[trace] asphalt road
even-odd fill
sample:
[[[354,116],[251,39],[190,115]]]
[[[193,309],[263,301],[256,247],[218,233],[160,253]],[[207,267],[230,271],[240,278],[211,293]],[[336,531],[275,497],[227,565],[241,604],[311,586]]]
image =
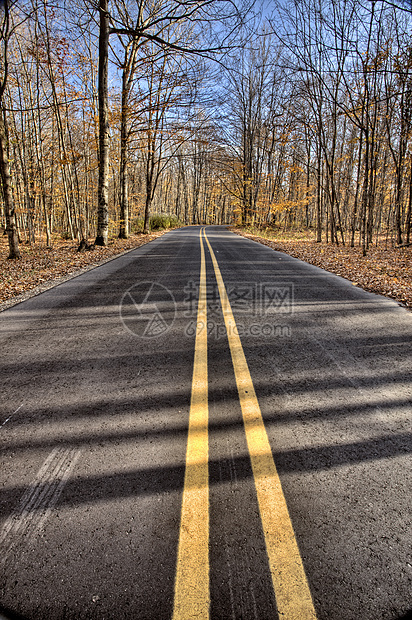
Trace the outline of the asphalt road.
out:
[[[170,232],[153,242],[1,313],[0,506],[0,616],[30,620],[152,620],[194,618],[213,619],[380,620],[405,619],[412,609],[411,494],[412,314],[391,301],[365,292],[341,278],[216,227],[191,227]],[[205,293],[204,314],[198,315],[198,299]],[[293,612],[310,591],[308,604]],[[217,268],[223,279],[219,290]],[[187,444],[195,446],[192,458]]]

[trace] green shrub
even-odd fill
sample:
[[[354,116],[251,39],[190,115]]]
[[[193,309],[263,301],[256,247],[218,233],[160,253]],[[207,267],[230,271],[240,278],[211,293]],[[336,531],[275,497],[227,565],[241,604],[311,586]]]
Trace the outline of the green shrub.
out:
[[[177,227],[181,225],[177,217],[174,215],[160,213],[156,214],[152,214],[149,219],[149,230],[159,230]],[[143,232],[144,218],[137,218],[132,221],[131,225],[131,229],[133,233]]]
[[[132,220],[131,225],[131,232],[134,233],[138,233],[143,231],[144,218],[136,218]]]
[[[150,216],[150,223],[149,225],[151,230],[158,230],[170,228],[178,226],[179,224],[178,218],[174,215],[160,213],[158,214],[154,214]]]

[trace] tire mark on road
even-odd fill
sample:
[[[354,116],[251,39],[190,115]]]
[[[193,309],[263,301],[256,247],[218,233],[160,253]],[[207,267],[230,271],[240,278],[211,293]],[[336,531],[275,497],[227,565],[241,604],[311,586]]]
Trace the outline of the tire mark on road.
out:
[[[34,481],[28,488],[22,497],[19,506],[15,511],[5,522],[0,532],[0,545],[1,553],[0,564],[4,563],[9,560],[11,553],[17,551],[23,545],[27,545],[42,528],[49,517],[61,494],[81,454],[81,450],[70,448],[55,448],[47,457],[37,474]]]

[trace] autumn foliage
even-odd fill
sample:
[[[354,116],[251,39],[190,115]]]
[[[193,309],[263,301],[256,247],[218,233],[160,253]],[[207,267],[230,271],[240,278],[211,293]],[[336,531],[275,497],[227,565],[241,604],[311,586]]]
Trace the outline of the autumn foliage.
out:
[[[396,248],[386,246],[384,241],[370,248],[367,257],[363,256],[361,247],[336,246],[324,243],[316,243],[311,236],[306,233],[292,233],[288,235],[269,232],[262,236],[248,232],[242,229],[234,228],[235,232],[274,249],[285,253],[348,279],[355,285],[371,292],[389,297],[412,309],[412,247]]]
[[[46,248],[44,244],[26,245],[21,247],[21,259],[17,261],[10,261],[6,259],[6,240],[0,240],[0,247],[3,255],[0,261],[0,310],[41,292],[53,286],[66,279],[109,260],[123,253],[138,247],[162,235],[165,231],[158,231],[149,235],[136,234],[124,241],[116,238],[110,239],[108,246],[104,248],[96,247],[93,251],[79,252],[77,243],[58,239],[54,240],[53,247]]]

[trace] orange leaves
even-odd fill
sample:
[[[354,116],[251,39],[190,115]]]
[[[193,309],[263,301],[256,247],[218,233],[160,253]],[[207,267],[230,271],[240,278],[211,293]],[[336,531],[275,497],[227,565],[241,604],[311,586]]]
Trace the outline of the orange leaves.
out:
[[[42,285],[47,281],[51,281],[113,257],[116,255],[144,244],[161,235],[164,232],[157,232],[149,235],[133,235],[127,240],[114,239],[109,242],[109,246],[105,248],[97,248],[92,252],[81,253],[77,252],[78,243],[74,241],[55,240],[52,249],[47,249],[43,246],[36,245],[32,247],[21,245],[21,260],[11,261],[6,259],[8,252],[5,237],[0,238],[0,310],[2,303]]]
[[[265,238],[246,233],[240,230],[235,230],[240,234],[278,250],[317,266],[350,280],[354,286],[358,286],[366,290],[395,299],[408,307],[412,308],[412,248],[405,248],[399,249],[391,248],[385,249],[383,244],[370,247],[367,257],[363,257],[360,247],[351,248],[347,246],[335,246],[324,243],[318,244],[309,238],[303,239],[294,239],[277,241],[275,231],[272,237]]]

